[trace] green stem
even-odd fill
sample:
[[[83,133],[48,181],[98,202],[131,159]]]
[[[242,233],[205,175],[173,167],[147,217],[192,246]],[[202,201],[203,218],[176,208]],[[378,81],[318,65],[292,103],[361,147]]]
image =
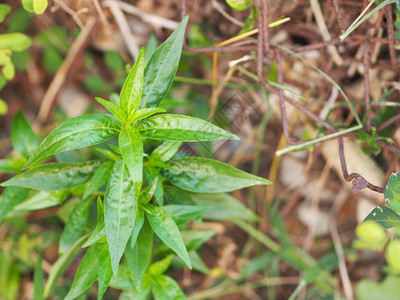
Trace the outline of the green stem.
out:
[[[303,143],[301,144],[290,146],[286,148],[277,151],[276,154],[279,155],[298,150],[301,150],[305,148],[320,142],[340,136],[348,133],[356,131],[362,128],[362,126],[360,125],[356,125],[356,126],[330,134],[317,138],[311,140]]]

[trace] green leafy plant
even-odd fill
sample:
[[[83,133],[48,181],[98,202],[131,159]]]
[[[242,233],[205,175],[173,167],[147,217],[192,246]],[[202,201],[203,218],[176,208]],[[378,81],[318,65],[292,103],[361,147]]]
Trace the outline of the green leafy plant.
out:
[[[29,12],[33,12],[39,15],[43,13],[46,9],[48,5],[48,0],[22,0],[22,4],[24,9]]]
[[[182,142],[212,141],[220,139],[238,139],[238,137],[206,121],[188,116],[166,113],[165,109],[158,107],[170,88],[178,67],[188,16],[174,32],[153,54],[146,64],[144,47],[124,82],[119,98],[113,98],[114,102],[96,98],[111,114],[92,113],[68,120],[58,126],[38,145],[38,140],[23,115],[19,112],[12,123],[12,143],[18,156],[0,160],[0,171],[19,174],[0,184],[5,187],[0,204],[0,221],[8,214],[50,207],[62,204],[69,194],[75,196],[64,204],[60,214],[66,223],[59,242],[59,258],[52,268],[42,295],[46,297],[50,296],[56,282],[82,247],[88,247],[77,271],[71,287],[65,299],[73,299],[81,295],[97,280],[98,284],[98,300],[102,297],[109,285],[134,295],[138,299],[144,299],[151,291],[155,299],[185,299],[184,295],[175,281],[164,273],[175,259],[188,267],[204,272],[208,271],[196,251],[215,232],[187,230],[185,223],[203,218],[255,220],[255,216],[233,197],[225,193],[238,189],[255,185],[268,185],[271,181],[249,174],[214,159],[177,155]],[[63,152],[96,145],[94,159],[88,161],[78,162],[54,162],[41,164],[46,160]],[[87,227],[90,208],[97,205],[97,221],[88,233]]]
[[[13,79],[15,75],[15,67],[12,61],[11,57],[14,52],[20,52],[25,50],[31,45],[31,41],[29,37],[22,33],[18,32],[14,32],[10,33],[0,34],[0,66],[2,69],[2,73],[0,79],[0,89],[4,86],[6,81]],[[11,7],[5,4],[0,4],[0,23],[4,21],[6,17],[11,11]]]

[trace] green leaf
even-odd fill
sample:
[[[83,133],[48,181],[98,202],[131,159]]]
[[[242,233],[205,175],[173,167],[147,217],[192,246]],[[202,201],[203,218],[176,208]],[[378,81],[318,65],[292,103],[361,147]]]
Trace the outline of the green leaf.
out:
[[[147,42],[145,46],[145,59],[146,63],[148,62],[154,53],[157,48],[157,36],[153,33],[151,33]]]
[[[147,118],[155,114],[160,113],[166,112],[167,111],[163,108],[156,107],[154,108],[148,108],[140,109],[134,112],[130,115],[128,119],[128,123],[134,123],[139,120]]]
[[[30,54],[28,50],[24,50],[26,51],[18,52],[13,52],[11,55],[11,60],[15,67],[16,71],[21,72],[25,72],[27,69],[30,58]]]
[[[197,251],[192,251],[188,253],[192,261],[193,265],[193,269],[207,275],[208,273],[209,275],[210,270],[207,266],[203,261]]]
[[[131,242],[131,248],[133,248],[134,247],[139,234],[143,226],[145,219],[144,215],[144,211],[140,208],[139,207],[137,214],[134,227],[130,238]]]
[[[68,191],[50,191],[52,192],[44,191],[39,191],[34,194],[30,196],[24,201],[16,206],[15,209],[17,211],[31,211],[43,209],[56,206],[61,204],[65,200],[68,195]]]
[[[79,239],[70,247],[66,253],[60,257],[52,267],[49,274],[48,279],[45,286],[44,295],[43,294],[44,299],[48,298],[53,290],[58,279],[65,272],[67,268],[78,253],[81,249],[82,244],[84,243],[88,236],[87,234]]]
[[[27,120],[24,116],[20,110],[15,115],[13,121],[12,120],[11,138],[14,149],[16,151],[21,155],[27,159],[38,146],[38,140]]]
[[[54,74],[58,71],[62,64],[64,60],[64,58],[60,51],[55,48],[56,47],[50,46],[47,48],[45,48],[43,54],[42,53],[43,59],[43,63],[45,68],[49,73]]]
[[[192,262],[193,268],[193,270],[198,271],[204,274],[208,274],[210,271],[209,269],[202,260],[199,254],[195,251],[190,251],[189,254],[189,256]],[[175,267],[184,268],[185,265],[184,264],[182,260],[181,260],[176,256],[174,256],[172,263],[173,266]]]
[[[208,240],[214,236],[215,236],[215,231],[211,230],[186,230],[182,232],[182,237],[186,246],[187,250],[190,251],[196,250],[203,244]]]
[[[115,145],[111,144],[108,144],[108,147],[114,151],[116,153],[120,155],[121,155],[121,152],[119,147]]]
[[[29,12],[34,12],[33,7],[33,1],[35,0],[22,0],[22,4],[24,9]]]
[[[95,228],[92,232],[88,240],[84,243],[82,247],[84,248],[89,246],[93,244],[105,236],[105,232],[104,211],[104,206],[100,196],[97,199],[97,223]]]
[[[1,223],[5,216],[14,209],[15,206],[24,201],[27,196],[29,192],[29,189],[18,187],[7,187],[9,188],[5,188],[0,199],[0,223]]]
[[[34,279],[33,277],[34,289],[33,300],[41,300],[43,299],[44,285],[44,273],[42,267],[42,255],[40,254],[34,270]]]
[[[7,114],[8,110],[8,106],[7,102],[6,102],[2,99],[0,99],[0,116],[3,116]],[[6,83],[6,81],[2,75],[0,73],[0,92],[5,85]]]
[[[118,274],[118,270],[119,262],[125,250],[126,245],[130,237],[135,223],[137,208],[137,199],[135,195],[134,185],[130,179],[129,174],[122,159],[120,158],[115,163],[108,182],[105,197],[105,227],[114,276]]]
[[[191,220],[195,219],[203,214],[203,213],[212,208],[209,206],[204,206],[184,205],[168,205],[163,207],[166,212],[172,217],[175,222],[179,225],[183,224]]]
[[[75,275],[75,277],[71,287],[68,293],[64,299],[74,299],[78,297],[86,291],[99,277],[100,269],[99,264],[104,265],[102,264],[106,263],[110,264],[110,259],[108,255],[107,243],[104,241],[99,241],[89,248],[82,260]],[[104,277],[109,277],[108,279],[107,286],[111,278],[112,273],[110,272]]]
[[[155,279],[152,286],[152,292],[155,299],[156,300],[183,300],[187,299],[177,283],[177,282],[170,277],[164,275],[160,275],[156,277],[155,278]]]
[[[372,221],[366,221],[359,224],[356,229],[356,234],[358,239],[353,242],[353,247],[357,249],[362,249],[378,251],[382,250],[385,245],[387,239],[387,235],[385,230],[379,223]]]
[[[102,76],[98,75],[87,75],[83,83],[84,86],[86,90],[93,94],[108,94],[113,88]]]
[[[151,264],[148,270],[148,273],[154,276],[157,276],[162,274],[167,271],[167,270],[171,264],[174,255],[169,255],[167,256],[161,260],[158,261]]]
[[[8,5],[4,4],[0,4],[0,23],[3,22],[6,17],[11,10],[11,7]]]
[[[104,162],[98,167],[93,176],[90,180],[88,184],[87,188],[84,194],[83,195],[83,199],[85,199],[104,185],[107,181],[110,175],[113,166],[113,162],[111,161],[107,161],[105,162]]]
[[[163,206],[164,198],[164,194],[162,180],[163,179],[161,175],[158,170],[158,169],[151,167],[145,167],[144,172],[145,177],[148,183],[152,183],[156,181],[156,187],[154,191],[154,196],[159,206],[161,207]]]
[[[362,280],[357,283],[356,290],[356,295],[358,300],[374,300],[378,299],[381,300],[392,300],[398,298],[398,287],[400,284],[400,277],[392,275],[388,275],[382,282],[376,282],[372,280]]]
[[[398,258],[398,254],[400,250],[400,240],[395,239],[390,241],[386,248],[385,255],[386,253],[386,260],[388,264],[388,269],[389,271],[395,274],[399,274],[400,272],[400,262]]]
[[[131,243],[129,243],[125,251],[125,257],[127,261],[133,276],[133,280],[136,288],[140,290],[142,286],[143,277],[145,272],[146,271],[151,259],[153,243],[153,233],[152,229],[146,220],[132,249]]]
[[[2,50],[6,49],[7,50],[20,52],[25,50],[30,47],[31,43],[31,39],[26,35],[21,33],[9,33],[5,34],[1,34],[0,37],[0,49]]]
[[[185,190],[200,193],[210,193],[227,192],[255,185],[267,185],[272,183],[269,180],[250,174],[218,161],[206,158],[198,157],[185,157],[178,159],[172,159],[167,163],[172,169],[164,169],[162,173],[171,183]]]
[[[125,122],[127,118],[127,116],[125,112],[119,107],[112,102],[105,100],[99,97],[95,97],[96,101],[97,101],[101,104],[110,112],[121,122]]]
[[[32,18],[32,15],[26,11],[21,7],[20,8],[16,8],[10,16],[7,22],[7,31],[10,32],[21,32],[25,31],[30,27]]]
[[[195,201],[199,205],[212,207],[203,213],[203,218],[210,220],[217,220],[221,221],[224,220],[231,221],[237,219],[252,221],[257,221],[258,217],[252,211],[247,208],[237,199],[229,194],[225,193],[213,194],[200,194],[190,193],[191,199]]]
[[[374,209],[371,212],[365,219],[364,221],[370,220],[378,222],[381,225],[386,229],[395,227],[400,226],[400,215],[391,209],[385,206],[379,206]]]
[[[6,158],[4,159],[0,159],[0,173],[15,173],[20,171],[23,166],[25,162],[25,160],[24,159],[20,160],[12,158]]]
[[[46,9],[48,4],[48,1],[46,0],[33,0],[33,9],[35,13],[39,15],[43,13]]]
[[[51,163],[38,166],[28,170],[0,184],[2,186],[18,186],[48,191],[69,189],[83,184],[89,180],[97,167],[101,164],[101,161],[87,161],[89,162],[77,163]]]
[[[120,53],[114,50],[109,50],[104,52],[104,61],[106,65],[112,72],[117,73],[125,70],[125,62],[123,58],[121,57]]]
[[[137,110],[139,107],[140,101],[142,97],[143,83],[145,63],[145,48],[141,48],[141,49],[137,58],[135,64],[130,71],[123,85],[120,95],[120,106],[125,113],[129,116],[132,112]]]
[[[196,141],[209,141],[221,139],[231,139],[238,140],[238,137],[210,123],[200,119],[182,115],[174,114],[163,114],[159,115],[153,116],[142,121],[137,127],[141,135],[149,138],[173,141],[191,142]]]
[[[37,164],[55,154],[68,150],[70,150],[98,144],[118,134],[120,129],[120,127],[116,120],[111,115],[105,114],[87,114],[69,120],[56,127],[43,141],[33,155],[28,161],[24,167],[27,168]]]
[[[388,181],[384,192],[386,204],[395,211],[400,213],[400,178],[399,173],[393,173],[390,177]]]
[[[107,247],[108,246],[106,242],[105,243],[104,251],[102,251],[99,258],[98,271],[98,291],[97,300],[101,300],[108,287],[111,280],[113,274],[111,265],[111,261],[109,253]]]
[[[162,45],[157,48],[147,64],[145,69],[144,76],[143,94],[140,107],[144,108],[149,107],[157,107],[168,92],[171,86],[178,67],[182,49],[186,26],[189,18],[186,16],[175,30]]]
[[[252,1],[250,0],[226,0],[226,2],[229,6],[235,10],[240,11],[246,10],[252,3]]]
[[[143,145],[142,141],[141,136],[136,129],[129,129],[125,126],[122,126],[121,131],[118,142],[122,157],[126,166],[129,171],[130,177],[134,184],[136,198],[138,198],[141,190],[143,175]]]
[[[158,180],[158,178],[154,178],[156,179],[148,186],[146,188],[141,194],[139,198],[139,203],[142,204],[147,204],[152,199],[157,186]]]
[[[169,141],[165,141],[159,146],[155,149],[153,151],[151,155],[151,159],[157,159],[165,162],[171,159],[176,153],[179,149],[182,143],[181,142]]]
[[[62,233],[61,234],[59,246],[59,254],[64,254],[71,245],[80,237],[86,226],[89,214],[89,210],[90,200],[84,200],[79,203],[74,209],[69,216],[68,220]]]
[[[192,266],[188,254],[181,235],[179,230],[176,224],[173,220],[162,208],[148,204],[147,208],[146,215],[149,222],[154,231],[160,239],[178,255],[186,264],[190,269]]]

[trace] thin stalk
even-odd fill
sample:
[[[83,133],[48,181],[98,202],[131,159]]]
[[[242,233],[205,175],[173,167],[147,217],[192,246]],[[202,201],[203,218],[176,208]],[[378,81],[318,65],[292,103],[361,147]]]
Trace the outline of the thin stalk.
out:
[[[340,136],[349,133],[356,131],[362,128],[362,126],[360,125],[356,125],[356,126],[330,134],[305,142],[301,144],[294,145],[277,151],[276,153],[277,155],[281,155],[290,152],[303,149],[310,146],[320,142]]]

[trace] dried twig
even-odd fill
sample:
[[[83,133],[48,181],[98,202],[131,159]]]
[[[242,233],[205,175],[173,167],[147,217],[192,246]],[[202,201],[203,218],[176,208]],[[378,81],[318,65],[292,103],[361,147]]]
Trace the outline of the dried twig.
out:
[[[338,257],[339,265],[339,270],[342,283],[345,296],[345,298],[349,300],[353,300],[354,299],[352,286],[351,283],[348,273],[346,265],[344,253],[341,241],[337,230],[337,226],[335,221],[333,218],[330,223],[330,230],[335,249]]]
[[[147,13],[132,5],[128,3],[121,1],[109,0],[103,2],[106,6],[110,7],[110,4],[112,5],[116,4],[119,8],[119,9],[127,13],[135,16],[140,18],[145,22],[146,22],[157,28],[164,28],[168,29],[173,30],[178,26],[178,22],[161,17],[157,15]],[[111,4],[112,2],[115,4]]]
[[[120,6],[117,1],[113,0],[109,1],[104,2],[104,4],[108,6],[110,9],[117,23],[125,42],[131,55],[134,59],[136,59],[139,53],[139,47],[134,38],[129,27],[128,21],[127,21],[125,16],[122,11]]]
[[[96,21],[95,17],[90,17],[88,20],[81,33],[72,46],[66,58],[54,77],[45,95],[38,113],[38,115],[33,125],[35,129],[39,128],[43,124],[47,118],[51,108],[53,105],[56,97],[58,93],[66,82],[68,74],[73,70],[79,69],[79,65],[83,60],[76,59],[81,55],[82,55],[85,50],[90,38],[91,33],[95,26]]]
[[[332,39],[330,35],[322,13],[320,5],[318,0],[310,0],[311,9],[314,15],[319,29],[324,40],[324,41],[328,41]],[[343,65],[343,60],[339,54],[335,46],[331,45],[330,44],[327,48],[331,56],[333,61],[339,66]]]
[[[212,0],[212,4],[213,8],[214,8],[223,16],[228,20],[234,24],[240,27],[243,27],[244,25],[244,23],[238,20],[227,13],[223,8],[216,0]]]

